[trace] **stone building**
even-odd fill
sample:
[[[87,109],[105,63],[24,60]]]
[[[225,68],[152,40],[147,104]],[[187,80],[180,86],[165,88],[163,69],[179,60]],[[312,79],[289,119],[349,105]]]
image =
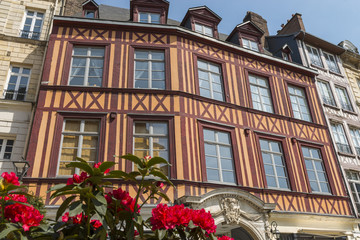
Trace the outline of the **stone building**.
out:
[[[54,14],[59,14],[61,7],[61,0],[2,0],[0,4],[0,173],[4,171],[14,171],[12,161],[19,160],[25,156],[27,143],[31,125],[32,115],[34,109],[43,66],[43,59],[52,23],[52,18]]]

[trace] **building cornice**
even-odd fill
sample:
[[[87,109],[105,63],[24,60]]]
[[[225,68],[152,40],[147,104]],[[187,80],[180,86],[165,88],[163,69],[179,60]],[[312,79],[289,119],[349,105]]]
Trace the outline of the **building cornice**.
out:
[[[117,27],[121,26],[123,30],[131,29],[136,28],[146,29],[147,31],[159,33],[160,32],[170,32],[173,34],[177,34],[189,37],[189,36],[202,39],[211,43],[230,49],[230,50],[239,52],[250,57],[256,58],[269,63],[276,65],[280,65],[285,67],[290,70],[308,75],[314,77],[319,73],[317,71],[309,68],[302,65],[290,62],[261,53],[246,49],[232,43],[227,42],[203,35],[190,30],[186,28],[180,26],[157,24],[152,24],[133,22],[126,22],[113,20],[93,19],[73,17],[54,16],[54,26],[65,24],[63,25],[69,24],[72,26],[78,25],[82,25],[83,27],[87,27],[90,25],[94,27],[108,26],[112,26]]]

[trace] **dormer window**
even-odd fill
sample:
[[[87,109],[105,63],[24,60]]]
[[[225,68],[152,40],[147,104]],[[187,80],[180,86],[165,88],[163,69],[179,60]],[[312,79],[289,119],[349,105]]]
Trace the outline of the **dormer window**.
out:
[[[221,18],[211,10],[205,6],[200,6],[202,7],[198,7],[190,8],[184,18],[180,25],[186,28],[190,29],[195,32],[211,37],[219,38],[218,29],[217,31],[217,26],[221,20]]]
[[[330,71],[336,73],[340,74],[340,71],[336,61],[336,59],[334,55],[324,52],[323,51],[326,61],[327,65]]]
[[[195,31],[202,34],[212,37],[214,36],[213,31],[213,29],[211,27],[203,25],[204,24],[195,23]]]
[[[290,47],[286,44],[282,47],[281,52],[281,57],[286,61],[292,62],[290,61],[292,61],[291,56],[292,51],[291,51]]]
[[[131,0],[130,3],[130,20],[136,22],[144,23],[161,24],[165,24],[167,23],[167,19],[169,4],[169,2],[165,0]]]
[[[251,21],[247,21],[236,26],[226,40],[235,44],[239,45],[244,48],[254,51],[258,52],[262,52],[263,50],[261,44],[261,38],[264,34],[264,31],[263,31],[256,25],[252,22]]]
[[[85,13],[85,17],[88,18],[95,18],[95,11],[91,10],[86,10]]]
[[[139,22],[144,23],[151,23],[160,24],[160,14],[158,13],[152,13],[144,12],[140,12],[139,15]]]
[[[99,6],[98,5],[94,0],[86,0],[82,5],[83,13],[83,17],[88,18],[99,18],[98,9]]]
[[[242,41],[243,47],[251,50],[259,52],[258,43],[258,42],[248,39],[244,38],[242,38]]]

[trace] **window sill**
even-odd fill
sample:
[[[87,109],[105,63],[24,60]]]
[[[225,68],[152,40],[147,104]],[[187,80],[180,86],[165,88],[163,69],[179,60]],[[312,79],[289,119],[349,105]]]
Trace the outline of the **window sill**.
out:
[[[341,78],[345,77],[340,73],[334,72],[330,70],[329,69],[329,73],[335,75],[339,77],[343,77]]]
[[[345,113],[346,113],[356,116],[357,116],[359,115],[355,112],[349,110],[343,109],[341,110]]]
[[[206,181],[209,183],[219,184],[224,185],[235,186],[239,186],[235,183],[231,183],[218,181]]]
[[[324,67],[316,65],[312,63],[311,62],[310,66],[323,71],[327,72],[327,68],[326,70]]]
[[[323,106],[334,109],[335,110],[341,111],[340,110],[342,109],[336,106],[324,103],[323,102]]]
[[[337,151],[338,155],[349,157],[356,158],[356,155],[355,155],[351,153],[347,153],[338,151],[338,153]]]

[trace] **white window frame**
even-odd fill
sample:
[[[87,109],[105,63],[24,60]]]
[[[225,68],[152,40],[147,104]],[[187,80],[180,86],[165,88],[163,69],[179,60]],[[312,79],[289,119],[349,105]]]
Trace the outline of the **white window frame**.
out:
[[[303,154],[304,160],[305,161],[310,161],[312,165],[312,169],[310,171],[313,171],[315,175],[315,181],[314,180],[310,181],[310,179],[308,179],[310,184],[310,182],[314,182],[316,183],[320,191],[316,191],[310,190],[313,192],[328,194],[331,194],[331,189],[329,183],[328,177],[327,176],[326,171],[322,157],[321,152],[319,149],[306,146],[302,146],[301,148],[303,153],[303,151],[303,149],[306,148],[318,151],[320,158],[321,159],[316,158],[313,156],[312,155],[312,151],[308,151],[310,152],[310,157],[305,157],[304,154]],[[319,173],[323,173],[326,181],[320,181],[319,177]],[[326,183],[328,191],[324,191],[322,188],[320,183]],[[322,167],[322,170],[317,169],[316,166],[315,162],[320,162]],[[308,170],[305,163],[305,167],[308,175],[309,175],[309,169]],[[311,188],[311,183],[310,186]]]
[[[10,161],[12,156],[15,143],[15,140],[13,139],[6,138],[0,137],[0,140],[2,140],[2,144],[0,144],[0,159],[3,160],[8,160]],[[6,147],[10,146],[11,146],[12,149],[11,152],[5,152],[6,148]],[[6,158],[6,159],[4,158],[5,154],[6,153],[10,153],[10,158]],[[13,141],[12,145],[8,145],[8,141]]]
[[[166,151],[167,153],[167,158],[163,158],[169,162],[170,154],[170,150],[169,146],[170,142],[169,135],[169,123],[166,121],[150,121],[138,120],[134,120],[133,125],[133,143],[132,150],[135,155],[135,150],[143,151],[145,150],[149,150],[149,155],[153,157],[154,157],[154,146],[153,148],[154,142],[154,137],[167,138],[167,144],[168,144],[165,149],[161,149],[162,152]],[[135,149],[135,140],[136,136],[138,138],[144,138],[148,137],[149,139],[149,149]],[[149,124],[149,133],[136,133],[136,123],[142,123]],[[161,134],[157,133],[155,134],[153,130],[153,124],[160,124],[158,123],[165,124],[166,126],[166,134]],[[170,175],[170,167],[168,167],[168,175]],[[164,165],[160,165],[161,168]],[[134,166],[133,164],[133,168],[134,170]],[[144,157],[146,156],[141,156]]]
[[[354,112],[354,109],[352,104],[346,87],[341,87],[343,86],[336,85],[335,87],[338,98],[340,102],[341,108],[344,110]]]
[[[199,23],[195,22],[194,27],[195,32],[197,32],[203,34],[207,36],[214,37],[214,31],[212,27]],[[210,30],[211,34],[207,33],[206,30]],[[197,27],[200,27],[201,30],[198,30]]]
[[[276,186],[269,186],[269,182],[268,184],[268,188],[283,189],[290,190],[290,185],[288,176],[287,169],[284,157],[284,151],[283,153],[282,143],[278,141],[262,138],[260,138],[260,144],[261,154],[265,153],[270,155],[271,160],[271,164],[269,163],[265,163],[264,160],[263,155],[262,158],[264,166],[265,177],[267,178],[267,176],[274,177],[276,182]],[[286,180],[287,184],[287,188],[281,188],[279,182],[279,178],[287,179]],[[276,152],[272,150],[272,147],[271,142],[276,143],[280,146],[280,152]],[[280,156],[282,160],[282,165],[276,165],[274,158],[275,155]],[[274,172],[274,175],[269,175],[266,171],[265,165],[271,166]],[[261,141],[266,141],[268,145],[269,149],[270,150],[262,149],[261,146]],[[278,174],[277,167],[282,167],[284,171],[285,176],[279,176]]]
[[[321,58],[321,54],[319,50],[319,49],[316,48],[309,45],[306,45],[306,50],[310,60],[311,64],[315,65],[316,66],[323,68],[323,66],[324,66]],[[313,59],[316,57],[317,57],[319,62],[317,64],[317,59]],[[308,50],[310,49],[311,51]]]
[[[356,154],[359,155],[360,155],[360,129],[355,127],[349,127],[349,130],[352,140],[355,150]]]
[[[336,145],[339,152],[342,152],[352,154],[352,150],[351,150],[349,142],[344,129],[343,124],[335,122],[331,122],[330,124],[332,133],[334,138],[334,141]]]
[[[139,71],[144,70],[148,71],[148,75],[146,81],[148,82],[148,86],[144,89],[162,89],[162,90],[166,89],[166,69],[165,56],[165,52],[160,50],[153,50],[139,49],[135,49],[134,54],[134,88],[141,88],[135,86],[136,84],[136,80],[143,81],[145,81],[145,79],[136,79],[136,71],[138,70]],[[162,80],[153,80],[152,73],[156,71],[157,72],[163,72],[164,74],[164,79]],[[148,58],[146,59],[140,58],[136,58],[136,52],[139,51],[148,52]],[[153,70],[153,63],[156,63],[154,62],[163,63],[164,67],[162,70]],[[137,69],[137,62],[147,62],[148,68],[149,69]],[[164,88],[154,88],[153,85],[153,81],[159,81],[157,82],[163,81],[164,83]],[[164,58],[160,59],[153,59],[152,54],[153,53],[162,53]]]
[[[28,17],[28,12],[34,12],[34,16],[29,16],[32,20],[29,32],[27,37],[25,38],[31,39],[40,39],[42,30],[44,24],[45,16],[45,9],[44,12],[32,10],[25,9],[24,16],[21,24],[20,35],[21,38],[24,30],[26,19]],[[40,32],[35,32],[38,34],[39,34],[37,38],[34,38],[35,35],[33,35],[34,31],[35,23],[37,19],[41,19],[42,21],[40,29]],[[44,14],[43,15],[43,17],[37,17],[38,13]],[[24,38],[26,37],[22,37]]]
[[[346,173],[347,178],[349,186],[350,186],[351,196],[352,199],[358,214],[360,213],[360,181],[359,172],[358,172],[347,170]],[[357,185],[359,186],[359,190],[358,192]]]
[[[333,73],[341,74],[340,71],[339,67],[337,63],[337,59],[335,55],[328,53],[323,51],[323,54],[325,58],[326,63],[330,72],[335,72]]]
[[[99,160],[97,159],[99,151],[100,133],[100,120],[86,119],[79,119],[65,118],[63,122],[61,137],[61,140],[59,152],[58,163],[57,169],[56,176],[62,177],[71,176],[69,175],[59,175],[60,162],[67,162],[69,163],[75,160],[75,159],[71,161],[61,161],[61,154],[63,147],[63,143],[64,135],[79,136],[79,139],[77,149],[77,157],[81,158],[82,153],[83,137],[86,136],[97,136],[98,140],[96,148],[95,147],[96,153],[96,159],[94,162],[90,161],[87,162],[90,163],[95,163]],[[80,131],[78,132],[69,132],[71,131],[65,132],[66,120],[73,121],[80,121]],[[98,132],[84,132],[85,126],[85,121],[90,121],[97,122],[99,125]],[[75,173],[78,174],[80,173],[80,169],[76,168],[75,169]],[[73,149],[73,146],[69,148]],[[90,148],[85,148],[88,149]]]
[[[25,76],[29,78],[28,79],[25,92],[24,95],[24,99],[18,101],[25,101],[26,99],[28,89],[30,80],[31,80],[31,68],[29,67],[23,67],[15,65],[11,65],[9,69],[6,86],[4,89],[3,94],[3,98],[6,99],[6,95],[8,90],[9,85],[11,76],[15,75],[17,78],[15,87],[12,99],[10,100],[17,100],[21,77]],[[15,68],[19,68],[19,73],[13,73],[12,69],[15,67]],[[30,69],[29,74],[23,74],[23,70],[26,69]]]
[[[333,106],[337,106],[334,96],[331,89],[330,83],[325,81],[317,81],[317,85],[320,92],[321,97],[324,104],[330,105]]]
[[[207,140],[205,138],[205,134],[203,134],[204,138],[204,150],[205,148],[205,144],[214,145],[215,145],[216,151],[216,156],[212,155],[208,155],[205,151],[204,153],[205,157],[205,163],[206,173],[208,168],[209,169],[220,171],[219,172],[219,181],[213,180],[209,180],[208,172],[207,175],[207,181],[210,182],[218,182],[230,184],[236,184],[236,178],[234,162],[234,157],[232,144],[231,137],[231,133],[229,132],[216,130],[209,128],[203,128],[203,132],[207,131],[211,131],[214,132],[215,137],[215,141]],[[229,147],[230,149],[231,154],[232,170],[227,169],[223,170],[222,164],[220,159],[225,157],[220,156],[220,146]],[[217,159],[218,168],[210,167],[208,165],[206,160],[206,156],[212,157],[216,157]],[[223,179],[223,171],[230,172],[234,173],[233,174],[234,182],[225,182]],[[218,133],[224,133],[228,135],[229,143],[230,144],[224,143],[219,141]],[[225,158],[228,159],[228,160],[231,158]]]
[[[312,122],[312,118],[307,99],[305,90],[304,88],[293,85],[288,85],[289,96],[290,98],[290,102],[292,106],[292,109],[294,117],[295,118],[310,122]],[[293,88],[295,92],[295,90],[299,90],[303,93],[302,94],[301,96],[290,92],[290,88]],[[303,99],[303,100],[306,105],[307,106],[303,105],[305,108],[306,106],[307,112],[305,113],[302,110],[301,112],[301,99]],[[306,113],[307,116],[308,114],[310,119],[307,120],[303,118]],[[294,108],[295,104],[298,107],[299,111],[295,111]],[[296,102],[293,102],[291,98],[292,97],[296,98]],[[297,118],[295,112],[298,112],[300,116],[298,117]]]
[[[201,92],[201,88],[210,92],[210,98],[216,100],[221,101],[225,101],[224,85],[223,81],[222,72],[222,67],[220,64],[216,64],[202,59],[197,59],[198,75],[199,87],[200,95],[204,97],[208,96],[204,96]],[[222,98],[217,100],[214,96],[214,92],[219,93],[221,93],[219,91],[215,91],[213,88],[213,84],[219,84],[211,80],[213,79],[212,75],[215,75],[219,77],[220,81]],[[202,71],[208,74],[208,79],[209,80],[200,78],[199,70],[200,71]],[[208,82],[209,84],[209,88],[202,87],[200,81]],[[211,65],[219,69],[219,72],[215,72],[211,70]],[[206,70],[205,68],[201,68],[199,62],[206,64]]]
[[[80,46],[74,46],[72,50],[72,55],[70,69],[68,82],[68,86],[76,86],[95,87],[102,87],[104,78],[104,73],[105,53],[105,47],[84,46],[79,45]],[[84,78],[84,83],[81,85],[74,85],[70,84],[71,79],[72,75],[71,75],[73,67],[73,61],[74,57],[79,58],[85,58],[86,60]],[[89,86],[89,71],[91,67],[90,66],[90,60],[93,59],[101,59],[103,60],[102,71],[101,82],[100,86],[95,86],[93,85]],[[91,56],[91,49],[104,49],[104,56]],[[75,48],[86,48],[87,50],[87,55],[74,55]]]
[[[144,12],[139,12],[138,17],[138,22],[145,23],[147,23],[160,24],[161,20],[161,15],[160,13]],[[141,22],[141,14],[146,14],[147,16],[147,22]],[[159,16],[159,22],[155,21],[153,21],[153,19],[152,15],[156,15]]]
[[[258,42],[247,38],[242,38],[242,44],[244,48],[249,49],[254,51],[259,52],[259,49]],[[254,48],[253,44],[255,44],[256,47]]]
[[[269,79],[251,74],[249,74],[249,78],[250,90],[253,104],[253,108],[258,110],[267,112],[272,113],[274,113],[274,109],[273,105],[271,92],[270,90]],[[260,102],[256,102],[259,103],[260,103],[260,108],[254,107],[254,103],[255,95],[259,97]],[[267,95],[265,96],[261,94],[261,89],[263,89],[266,91]],[[259,82],[259,80],[264,80],[265,82],[265,86],[261,85]],[[265,105],[270,106],[271,110],[269,111],[268,112],[265,108]],[[267,103],[265,102],[264,98],[269,98],[271,102]],[[251,78],[252,79],[255,79],[256,83],[252,82]],[[257,92],[255,93],[254,94],[253,89],[256,89]]]

